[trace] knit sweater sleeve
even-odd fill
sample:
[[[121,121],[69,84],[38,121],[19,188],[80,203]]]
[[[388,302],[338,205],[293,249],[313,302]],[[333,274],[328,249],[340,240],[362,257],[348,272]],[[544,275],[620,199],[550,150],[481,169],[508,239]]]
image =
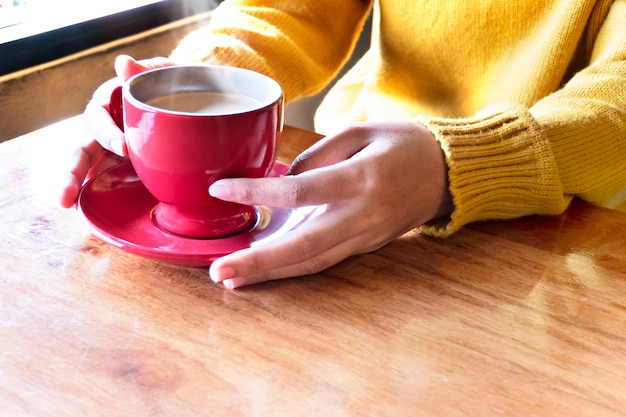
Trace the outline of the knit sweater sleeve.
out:
[[[371,0],[318,0],[302,1],[280,0],[226,0],[214,12],[210,23],[185,37],[169,57],[175,61],[182,63],[197,62],[229,65],[247,68],[263,73],[277,80],[283,88],[287,101],[314,94],[324,88],[338,72],[348,59],[371,8]]]
[[[563,212],[573,197],[578,197],[599,205],[615,208],[626,200],[626,24],[626,1],[615,1],[597,37],[589,65],[578,73],[561,89],[547,96],[529,108],[514,104],[506,103],[491,107],[472,118],[456,120],[423,116],[417,118],[417,122],[424,124],[433,132],[443,148],[449,167],[449,181],[455,209],[450,218],[423,226],[421,231],[436,236],[447,236],[469,222],[487,219],[506,219],[532,214],[555,214]]]

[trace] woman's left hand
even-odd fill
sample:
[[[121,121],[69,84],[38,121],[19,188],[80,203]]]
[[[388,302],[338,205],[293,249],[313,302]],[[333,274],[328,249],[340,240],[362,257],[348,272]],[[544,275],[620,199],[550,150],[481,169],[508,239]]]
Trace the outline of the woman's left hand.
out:
[[[374,122],[354,125],[337,134],[326,137],[299,156],[292,165],[288,175],[278,178],[238,179],[224,179],[216,182],[209,189],[211,196],[238,203],[291,208],[326,204],[324,212],[302,226],[268,242],[227,255],[214,261],[209,270],[211,278],[231,289],[265,281],[319,272],[351,256],[376,250],[409,230],[437,217],[448,215],[452,209],[452,200],[448,190],[447,168],[443,151],[431,132],[421,125],[408,122]]]

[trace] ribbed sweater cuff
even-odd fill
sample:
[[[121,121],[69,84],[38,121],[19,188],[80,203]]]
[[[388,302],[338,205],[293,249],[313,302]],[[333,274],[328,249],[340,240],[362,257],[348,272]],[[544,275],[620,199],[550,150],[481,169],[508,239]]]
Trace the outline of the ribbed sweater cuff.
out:
[[[449,171],[449,185],[455,208],[449,219],[428,223],[420,228],[421,232],[435,236],[447,236],[470,222],[489,219],[507,219],[532,214],[558,214],[565,209],[571,198],[563,196],[557,169],[549,144],[538,125],[526,108],[511,104],[503,104],[489,109],[473,118],[461,119],[450,119],[420,116],[415,121],[426,126],[436,137],[445,153]]]

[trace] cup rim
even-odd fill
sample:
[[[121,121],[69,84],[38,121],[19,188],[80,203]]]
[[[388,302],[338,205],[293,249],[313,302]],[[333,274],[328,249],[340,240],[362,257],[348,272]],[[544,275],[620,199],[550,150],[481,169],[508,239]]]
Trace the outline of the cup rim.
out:
[[[169,66],[148,70],[134,75],[125,81],[122,86],[124,100],[127,100],[138,108],[149,109],[155,112],[166,114],[193,117],[225,117],[245,114],[260,111],[272,106],[279,102],[283,102],[284,94],[282,88],[278,82],[272,78],[259,72],[239,67],[224,65],[196,64],[190,65],[179,65]],[[238,74],[242,76],[253,77],[263,81],[267,87],[271,92],[267,98],[263,100],[252,97],[260,102],[259,106],[250,110],[238,111],[231,111],[224,113],[213,114],[209,113],[199,113],[167,109],[150,105],[145,101],[162,96],[157,94],[145,100],[136,97],[132,90],[140,80],[160,73],[167,72],[193,71],[198,70],[205,72],[225,73]],[[219,90],[214,91],[201,89],[195,89],[183,90],[179,92],[192,91],[223,92]],[[239,93],[250,97],[250,94]],[[164,94],[170,94],[173,92],[168,92]]]

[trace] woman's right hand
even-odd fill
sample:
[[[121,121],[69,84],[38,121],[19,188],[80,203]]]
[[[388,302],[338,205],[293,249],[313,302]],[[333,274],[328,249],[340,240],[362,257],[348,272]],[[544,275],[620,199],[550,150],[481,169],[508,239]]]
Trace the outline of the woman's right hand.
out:
[[[137,61],[126,55],[117,56],[115,63],[116,77],[104,83],[96,89],[91,100],[88,104],[83,115],[86,128],[93,139],[79,145],[71,157],[67,178],[61,188],[59,199],[61,206],[68,208],[74,205],[84,181],[101,170],[119,162],[120,157],[125,157],[127,153],[124,135],[112,118],[109,112],[110,97],[114,89],[133,75],[152,69],[175,65],[174,63],[166,58],[160,57]]]
[[[126,80],[136,74],[152,69],[173,65],[175,64],[166,58],[159,57],[138,61],[127,55],[121,55],[117,57],[114,65],[117,77],[106,82],[96,89],[91,100],[88,104],[84,113],[86,127],[88,131],[100,144],[105,149],[115,153],[120,156],[126,156],[127,152],[123,133],[118,127],[112,118],[109,111],[109,103],[113,90]]]

